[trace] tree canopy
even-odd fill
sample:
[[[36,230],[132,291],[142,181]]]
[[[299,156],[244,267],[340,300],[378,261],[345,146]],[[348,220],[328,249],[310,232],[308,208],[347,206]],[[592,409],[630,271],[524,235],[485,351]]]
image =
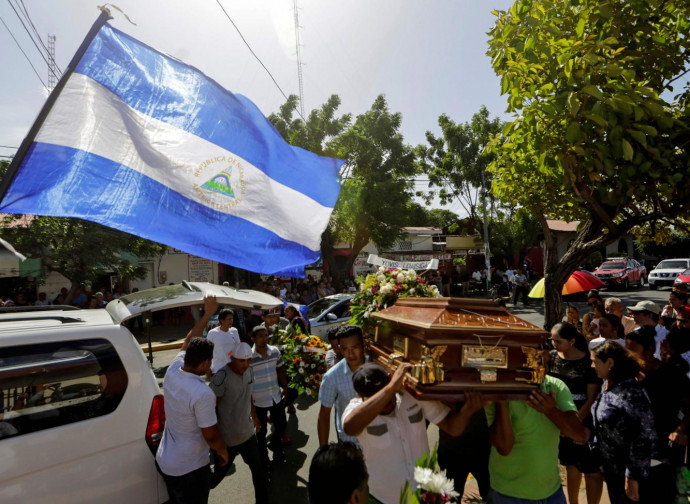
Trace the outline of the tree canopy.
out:
[[[428,202],[434,194],[438,196],[442,204],[458,201],[467,215],[475,221],[478,217],[478,206],[480,202],[480,189],[482,185],[482,176],[486,174],[488,165],[493,161],[494,155],[484,149],[492,137],[501,131],[502,122],[496,117],[492,119],[486,107],[482,106],[468,123],[456,123],[445,114],[439,117],[438,124],[441,129],[441,136],[437,137],[429,131],[426,132],[427,145],[421,145],[415,148],[421,170],[429,177],[429,186],[431,190],[426,194]],[[485,182],[490,185],[490,179]],[[438,193],[433,189],[438,187]]]
[[[631,231],[661,241],[668,239],[671,225],[683,225],[690,214],[690,185],[679,183],[689,177],[688,148],[690,133],[688,126],[688,87],[674,97],[673,83],[688,72],[690,60],[690,3],[659,0],[575,0],[566,2],[543,0],[517,0],[508,11],[495,11],[496,22],[490,34],[488,54],[514,117],[489,147],[496,158],[489,168],[494,174],[493,191],[500,198],[528,210],[541,220],[546,242],[546,325],[553,325],[560,317],[560,287],[573,270],[591,253]],[[546,223],[547,217],[580,221],[577,239],[559,261],[555,255],[555,240]]]
[[[311,112],[306,120],[294,117],[299,100],[291,95],[278,114],[268,117],[289,143],[307,148],[316,153],[346,159],[340,196],[334,210],[328,227],[322,238],[322,254],[336,280],[342,279],[363,247],[371,241],[381,248],[389,247],[402,236],[402,229],[407,223],[413,191],[412,177],[417,171],[412,148],[406,144],[400,130],[403,115],[391,112],[383,94],[377,97],[369,110],[357,116],[352,123],[349,113],[337,119],[336,113],[341,100],[334,94],[322,108]],[[338,262],[332,253],[335,245],[341,242],[350,243],[350,253]]]

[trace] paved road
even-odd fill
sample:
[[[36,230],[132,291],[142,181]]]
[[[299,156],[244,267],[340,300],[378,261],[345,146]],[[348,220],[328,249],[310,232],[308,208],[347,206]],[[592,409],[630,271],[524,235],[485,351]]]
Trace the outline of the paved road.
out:
[[[289,416],[287,433],[294,443],[286,449],[287,462],[277,467],[273,474],[270,490],[271,501],[286,504],[301,504],[307,502],[307,493],[306,486],[311,458],[318,446],[316,427],[319,405],[315,400],[302,395],[297,402],[297,414]],[[249,503],[254,502],[252,485],[250,472],[239,456],[235,463],[235,468],[217,488],[211,492],[210,502],[214,504],[229,503]],[[632,288],[626,292],[602,290],[603,298],[613,296],[621,298],[625,306],[630,306],[642,300],[652,300],[663,306],[668,300],[669,289],[652,290],[644,288]],[[521,303],[515,307],[509,302],[508,309],[517,315],[541,327],[543,323],[543,307],[540,300],[533,300],[531,305],[524,307]],[[178,351],[164,351],[154,353],[154,367],[167,366]],[[181,328],[175,330],[156,328],[155,340],[164,340],[166,333],[171,340],[183,336],[187,329]],[[430,444],[433,446],[438,440],[438,428],[432,425],[429,429]],[[588,310],[585,300],[571,301],[584,315]],[[466,489],[469,494],[476,494],[476,488],[471,481]],[[608,500],[605,495],[601,504],[607,504]],[[580,501],[585,502],[585,496],[583,490]],[[331,437],[334,442],[336,437],[331,431]]]

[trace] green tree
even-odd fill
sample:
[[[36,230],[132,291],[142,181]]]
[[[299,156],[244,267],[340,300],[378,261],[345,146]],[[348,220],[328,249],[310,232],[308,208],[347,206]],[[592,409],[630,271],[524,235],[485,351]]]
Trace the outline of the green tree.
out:
[[[491,219],[489,223],[489,240],[491,253],[494,259],[501,260],[506,259],[508,266],[514,266],[515,255],[519,255],[519,261],[517,265],[521,265],[528,248],[539,245],[539,233],[541,229],[539,221],[526,212],[520,212],[515,215],[505,214],[499,211],[497,217]]]
[[[370,110],[358,116],[352,124],[350,113],[337,118],[340,99],[334,94],[322,107],[311,112],[305,120],[296,116],[298,98],[292,95],[277,113],[268,117],[279,132],[290,144],[302,147],[318,154],[346,159],[341,192],[327,228],[322,237],[322,255],[336,283],[342,282],[362,248],[371,240],[381,248],[388,247],[402,236],[402,227],[408,224],[409,214],[416,211],[411,205],[413,192],[411,177],[416,173],[413,150],[405,143],[399,131],[403,119],[400,113],[391,113],[383,95],[376,98]],[[344,242],[350,244],[350,253],[346,256],[335,256],[334,245]]]
[[[350,243],[350,253],[337,262],[332,254],[332,247],[323,247],[324,257],[329,263],[335,282],[343,279],[350,270],[355,259],[370,240],[380,249],[388,248],[404,235],[403,226],[407,225],[409,206],[414,194],[414,176],[417,172],[414,153],[411,147],[405,143],[401,132],[402,114],[390,112],[384,96],[380,95],[375,100],[370,110],[357,116],[353,124],[333,141],[338,157],[348,160],[340,196],[329,225],[331,245],[341,242]]]
[[[590,254],[631,231],[661,241],[668,239],[671,225],[682,225],[689,216],[690,185],[684,182],[690,174],[688,163],[688,90],[673,99],[673,83],[687,73],[690,60],[690,3],[656,0],[576,0],[565,2],[542,0],[517,0],[508,11],[496,11],[496,23],[490,33],[489,54],[514,118],[489,147],[496,158],[490,168],[494,175],[493,192],[502,200],[527,209],[541,221],[545,242],[545,321],[548,328],[562,318],[560,291],[567,278]],[[556,240],[546,224],[547,217],[580,222],[577,237],[561,259],[556,256]]]
[[[445,114],[440,116],[438,121],[442,134],[438,137],[428,131],[426,133],[427,145],[420,145],[416,149],[420,167],[429,178],[429,188],[439,187],[438,192],[431,190],[426,195],[427,201],[437,194],[442,204],[458,201],[466,214],[474,221],[478,221],[478,206],[481,202],[480,189],[483,185],[483,176],[486,177],[487,168],[494,158],[494,154],[484,151],[492,136],[501,131],[502,123],[498,118],[491,119],[487,108],[482,106],[468,123],[456,123]],[[490,184],[490,178],[485,183]]]

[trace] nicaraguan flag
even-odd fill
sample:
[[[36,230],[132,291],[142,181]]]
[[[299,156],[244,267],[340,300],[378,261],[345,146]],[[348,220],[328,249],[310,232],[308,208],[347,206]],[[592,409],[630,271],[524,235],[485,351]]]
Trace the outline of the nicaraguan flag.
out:
[[[325,158],[287,144],[250,99],[229,92],[196,69],[160,53],[106,24],[102,27],[71,74],[17,170],[16,175],[0,206],[0,211],[10,213],[76,217],[93,221],[210,259],[256,272],[302,275],[305,265],[319,260],[320,240],[340,191],[338,175],[342,160]]]

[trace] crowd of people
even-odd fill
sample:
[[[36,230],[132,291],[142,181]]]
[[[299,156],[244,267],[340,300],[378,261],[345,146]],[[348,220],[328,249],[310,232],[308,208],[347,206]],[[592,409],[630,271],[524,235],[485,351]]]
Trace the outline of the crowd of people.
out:
[[[573,305],[567,308],[563,322],[553,327],[544,356],[547,372],[543,385],[524,401],[507,400],[485,401],[479,393],[468,392],[466,402],[454,404],[416,400],[403,387],[409,364],[401,364],[392,376],[368,359],[363,330],[350,324],[329,330],[328,372],[324,373],[318,395],[320,406],[316,428],[320,447],[311,462],[309,489],[311,504],[346,502],[398,503],[404,482],[414,482],[414,461],[430,449],[426,429],[430,422],[439,426],[438,460],[461,497],[469,472],[475,476],[481,496],[491,503],[546,502],[577,504],[583,478],[587,504],[599,504],[605,487],[612,504],[635,502],[669,504],[676,502],[680,470],[687,465],[690,394],[690,306],[685,288],[674,288],[665,307],[647,299],[626,307],[620,298],[589,291],[586,301],[591,310],[582,316]],[[294,411],[295,391],[290,388],[279,349],[270,343],[278,328],[308,334],[310,325],[295,306],[258,313],[257,319],[221,306],[212,298],[206,298],[203,314],[186,337],[181,351],[168,369],[163,383],[167,424],[156,458],[173,502],[206,502],[210,492],[226,476],[229,465],[239,454],[251,471],[257,503],[268,503],[272,470],[285,461],[287,415]],[[105,303],[105,295],[80,293],[83,303]],[[305,290],[329,286],[328,278],[314,285],[305,284]],[[339,473],[338,483],[324,481],[323,474]],[[257,288],[270,292],[276,285],[267,281]],[[337,443],[329,443],[334,425]],[[559,470],[559,462],[565,469],[563,482]]]
[[[418,457],[429,451],[427,424],[434,423],[440,428],[439,464],[455,482],[455,489],[461,496],[468,473],[475,475],[482,498],[494,503],[538,502],[563,503],[578,503],[581,481],[585,482],[587,504],[598,504],[606,487],[611,503],[673,503],[677,495],[676,478],[687,460],[688,409],[690,401],[690,307],[686,291],[674,289],[667,307],[644,300],[626,308],[618,297],[603,298],[596,290],[587,294],[591,311],[582,317],[570,306],[564,321],[552,328],[545,360],[548,372],[541,387],[525,401],[485,401],[479,393],[468,393],[466,402],[450,405],[434,401],[418,401],[403,388],[409,364],[401,364],[392,376],[368,359],[362,329],[352,325],[335,328],[327,335],[332,348],[326,357],[329,368],[320,385],[317,429],[320,447],[311,462],[309,489],[311,503],[354,502],[398,503],[403,484],[414,481],[414,464]],[[204,339],[199,337],[217,308],[209,298],[204,317],[189,334],[182,351],[164,380],[167,416],[186,415],[188,419],[169,421],[156,459],[176,502],[195,502],[200,491],[205,497],[227,472],[227,464],[239,454],[251,469],[257,502],[266,502],[272,467],[284,461],[283,444],[289,388],[278,349],[269,343],[275,327],[309,331],[298,313],[266,312],[262,323],[250,330],[251,347],[232,332],[231,310],[219,311],[218,326]],[[190,438],[195,438],[198,461],[183,470],[174,465],[179,458],[188,458]],[[224,345],[213,331],[225,333],[233,349],[214,354],[214,346]],[[178,396],[187,407],[177,412],[176,399],[168,412],[168,396]],[[180,390],[181,376],[196,397],[194,402]],[[340,481],[324,483],[323,474],[336,470]],[[208,402],[206,414],[196,410],[195,400]],[[329,443],[333,425],[339,443]],[[565,481],[560,480],[559,463],[565,467]],[[210,387],[202,383],[204,374],[210,377]],[[267,440],[270,419],[274,431]],[[202,485],[199,481],[198,469],[204,472]],[[202,385],[207,399],[197,390]]]

